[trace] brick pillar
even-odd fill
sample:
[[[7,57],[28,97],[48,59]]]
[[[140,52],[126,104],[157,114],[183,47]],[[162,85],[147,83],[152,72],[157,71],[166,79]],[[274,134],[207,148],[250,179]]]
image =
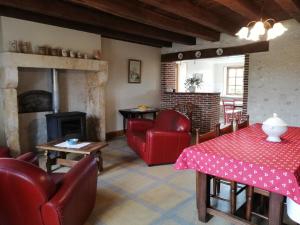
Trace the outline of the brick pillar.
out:
[[[176,63],[174,62],[164,62],[162,63],[161,64],[161,92],[162,94],[168,90],[169,89],[176,89]]]
[[[244,87],[243,98],[243,110],[242,112],[243,120],[247,114],[248,102],[248,88],[249,72],[249,54],[247,54],[245,55],[244,66],[244,78],[243,82]]]

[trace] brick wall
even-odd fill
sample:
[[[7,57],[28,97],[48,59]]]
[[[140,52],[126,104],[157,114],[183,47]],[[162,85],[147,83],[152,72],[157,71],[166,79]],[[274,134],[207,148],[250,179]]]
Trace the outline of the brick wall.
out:
[[[176,89],[176,63],[174,62],[168,62],[166,63],[161,63],[161,89],[162,93],[161,94],[169,89]]]
[[[244,87],[243,94],[243,109],[242,113],[243,117],[244,118],[246,114],[247,116],[248,102],[248,88],[249,72],[249,54],[247,54],[245,55],[244,66],[244,76],[243,83]]]
[[[176,88],[176,71],[175,69],[176,63],[162,63],[161,66],[161,108],[166,109],[172,109],[176,104],[190,102],[196,105],[195,111],[193,113],[193,121],[192,123],[193,129],[199,128],[201,133],[204,133],[214,129],[215,124],[219,122],[220,104],[220,93],[177,93],[167,92],[167,90]]]

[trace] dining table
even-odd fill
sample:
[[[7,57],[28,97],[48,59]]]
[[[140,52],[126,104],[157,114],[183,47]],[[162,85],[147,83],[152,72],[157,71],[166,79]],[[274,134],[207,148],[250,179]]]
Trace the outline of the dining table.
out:
[[[262,130],[262,125],[257,123],[245,128],[239,130],[187,148],[180,155],[175,164],[175,169],[180,170],[184,170],[188,169],[196,171],[196,197],[198,217],[201,222],[207,222],[213,216],[221,216],[229,220],[235,224],[252,224],[249,220],[244,219],[231,214],[220,211],[210,205],[210,185],[209,178],[212,176],[246,185],[248,187],[261,189],[269,192],[269,198],[268,225],[277,225],[282,224],[283,206],[284,195],[288,197],[296,203],[300,204],[300,127],[288,127],[287,131],[281,138],[282,142],[270,142],[266,140],[266,135]],[[249,212],[250,205],[246,204],[246,213]]]

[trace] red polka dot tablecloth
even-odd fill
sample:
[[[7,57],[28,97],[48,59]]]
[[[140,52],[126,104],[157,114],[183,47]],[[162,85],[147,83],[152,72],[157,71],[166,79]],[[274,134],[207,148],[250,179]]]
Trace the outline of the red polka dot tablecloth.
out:
[[[300,128],[294,127],[289,127],[287,132],[282,137],[282,142],[278,143],[274,143],[266,141],[266,137],[261,128],[261,124],[255,124],[248,127],[232,133],[224,135],[208,141],[186,148],[178,158],[175,167],[177,170],[191,169],[226,179],[253,186],[284,195],[289,197],[300,204]]]

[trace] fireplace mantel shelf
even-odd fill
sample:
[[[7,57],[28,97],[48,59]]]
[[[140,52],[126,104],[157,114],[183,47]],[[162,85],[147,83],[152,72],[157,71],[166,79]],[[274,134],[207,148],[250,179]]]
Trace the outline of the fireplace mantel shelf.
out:
[[[107,64],[107,62],[102,60],[82,59],[65,57],[53,56],[41,55],[31,54],[15,53],[9,52],[0,53],[0,67],[21,67],[40,68],[44,68],[67,69],[71,70],[94,71],[100,71],[103,66]]]

